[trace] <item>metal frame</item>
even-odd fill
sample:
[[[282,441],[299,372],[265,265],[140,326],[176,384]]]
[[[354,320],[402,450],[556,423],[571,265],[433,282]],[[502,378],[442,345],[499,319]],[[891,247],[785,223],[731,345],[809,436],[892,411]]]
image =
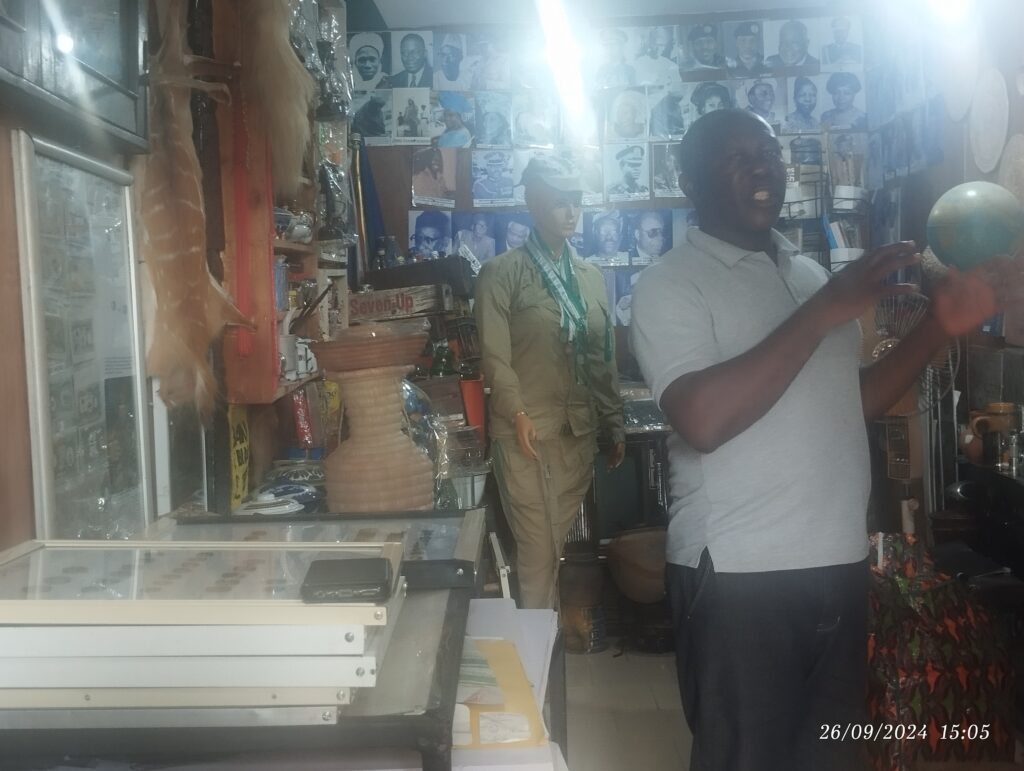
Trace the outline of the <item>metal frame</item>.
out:
[[[154,518],[153,477],[150,432],[149,389],[144,366],[144,347],[140,322],[141,312],[133,232],[131,189],[134,179],[128,172],[66,148],[48,142],[21,130],[12,131],[15,188],[23,194],[15,196],[25,333],[25,354],[28,373],[29,420],[32,437],[32,454],[36,533],[41,539],[53,536],[55,503],[54,478],[48,443],[52,432],[49,413],[49,383],[47,377],[44,310],[38,286],[40,265],[34,160],[37,155],[65,164],[123,187],[126,240],[131,346],[135,360],[133,370],[136,411],[136,438],[139,449],[139,483],[142,505],[140,531]]]

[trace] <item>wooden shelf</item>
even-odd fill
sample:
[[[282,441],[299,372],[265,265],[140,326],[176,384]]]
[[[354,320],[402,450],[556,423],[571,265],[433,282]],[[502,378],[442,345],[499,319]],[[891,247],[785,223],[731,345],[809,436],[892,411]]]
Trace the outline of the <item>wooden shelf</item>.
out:
[[[322,373],[319,371],[293,381],[283,381],[278,388],[273,397],[273,402],[297,390],[307,384],[322,377]]]
[[[287,255],[308,256],[312,256],[318,254],[318,250],[315,244],[304,244],[275,238],[273,241],[273,248],[274,252],[280,252]]]

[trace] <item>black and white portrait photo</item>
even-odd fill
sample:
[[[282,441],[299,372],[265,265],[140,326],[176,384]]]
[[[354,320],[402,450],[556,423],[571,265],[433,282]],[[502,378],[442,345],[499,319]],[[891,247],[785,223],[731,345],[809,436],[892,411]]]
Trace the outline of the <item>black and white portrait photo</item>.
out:
[[[472,176],[473,180],[472,197],[474,207],[505,206],[514,204],[513,187],[513,153],[507,150],[477,150],[472,152]]]
[[[733,96],[729,88],[722,83],[715,81],[707,81],[696,84],[690,96],[690,101],[696,112],[696,118],[713,111],[735,107]]]
[[[785,88],[786,80],[781,78],[760,78],[741,81],[737,84],[735,95],[735,106],[753,113],[763,118],[778,131],[786,115],[787,94]]]
[[[822,76],[798,76],[785,81],[789,84],[788,103],[789,112],[787,112],[782,126],[782,134],[806,133],[819,133],[822,127],[821,116],[825,106],[823,101],[827,95],[824,87],[826,78]]]
[[[660,261],[662,255],[672,248],[672,223],[670,210],[629,210],[627,221],[627,237],[630,243],[629,254],[630,264],[636,266],[645,266]]]
[[[408,219],[409,227],[409,247],[416,259],[430,259],[437,253],[444,252],[448,254],[451,250],[451,213],[434,210],[420,211],[409,211]]]
[[[467,36],[469,65],[472,75],[471,89],[475,91],[507,90],[511,88],[511,59],[509,47],[509,35],[499,31],[471,33]]]
[[[559,137],[558,98],[554,93],[544,89],[536,89],[518,92],[512,94],[513,118],[513,142],[517,147],[552,147]]]
[[[563,147],[556,150],[557,155],[571,161],[579,170],[583,186],[582,205],[589,206],[604,204],[603,161],[601,147],[594,145],[573,147]]]
[[[690,100],[693,88],[693,84],[685,84],[681,82],[665,86],[647,88],[648,124],[648,135],[653,140],[681,139],[690,124],[697,116],[695,107]]]
[[[629,254],[627,244],[627,232],[626,219],[622,211],[615,209],[609,210],[591,210],[583,212],[584,257],[587,262],[604,267],[629,266]]]
[[[631,63],[636,75],[635,85],[663,85],[680,80],[679,67],[671,57],[676,49],[675,27],[662,25],[640,29],[640,47]]]
[[[749,21],[726,22],[722,24],[726,64],[731,77],[747,78],[758,77],[771,71],[765,63],[764,48],[764,26],[761,20],[747,20]]]
[[[606,92],[605,129],[605,141],[643,141],[647,136],[647,106],[645,90],[641,88],[610,90]]]
[[[691,72],[703,70],[726,70],[726,60],[723,53],[722,30],[720,25],[716,23],[699,23],[690,25],[681,25],[683,46],[678,66],[680,72]]]
[[[771,20],[765,22],[764,43],[767,54],[765,64],[774,70],[797,69],[815,73],[821,64],[817,56],[821,46],[820,27],[820,20],[815,18],[803,18],[805,19]]]
[[[430,31],[416,30],[418,31],[391,32],[392,65],[390,80],[393,88],[422,88],[429,89],[434,86],[433,69],[430,63],[433,59],[433,36]]]
[[[865,167],[867,152],[867,134],[863,132],[834,132],[827,135],[828,149],[828,165],[833,187],[846,187],[865,188]]]
[[[434,41],[433,88],[442,91],[467,91],[473,89],[473,60],[468,57],[467,52],[466,35],[439,31],[433,35]]]
[[[654,197],[684,197],[679,181],[679,176],[681,172],[681,163],[679,142],[651,144],[652,184]]]
[[[637,74],[633,63],[639,50],[639,45],[630,46],[630,30],[619,27],[605,27],[593,31],[589,44],[585,48],[594,69],[593,83],[596,88],[623,88],[637,85]]]
[[[394,144],[429,144],[434,125],[431,102],[431,90],[427,88],[396,88],[392,90],[393,106]]]
[[[863,91],[861,74],[852,72],[834,72],[827,76],[823,76],[831,105],[821,113],[821,123],[827,130],[844,130],[863,131],[867,129],[867,117],[865,111],[865,97]]]
[[[874,131],[868,134],[868,146],[865,164],[865,186],[872,191],[881,189],[884,185],[885,177],[885,164],[882,135],[880,131]]]
[[[529,237],[533,224],[530,214],[526,211],[501,213],[495,216],[496,250],[498,254],[514,249],[523,247]]]
[[[392,143],[394,130],[393,115],[393,94],[391,90],[377,90],[368,92],[355,92],[350,106],[351,114],[351,131],[363,137],[367,145],[388,145]]]
[[[511,94],[495,91],[482,91],[475,94],[476,110],[476,147],[480,148],[503,147],[512,147],[512,111]]]
[[[453,209],[455,204],[456,184],[456,149],[431,146],[414,151],[412,158],[412,201],[415,206],[427,205]]]
[[[839,16],[826,20],[826,30],[823,35],[825,41],[821,49],[821,71],[859,71],[864,65],[862,31],[860,18],[853,16]]]
[[[453,250],[456,254],[460,253],[460,247],[466,247],[481,264],[485,263],[494,257],[497,253],[497,243],[495,238],[496,228],[496,214],[484,212],[456,212],[452,214]]]
[[[650,189],[649,180],[650,176],[649,160],[647,156],[647,144],[606,144],[604,148],[605,157],[604,168],[605,173],[606,197],[609,202],[615,202],[633,200],[644,200],[650,197]]]
[[[363,32],[349,36],[348,49],[352,63],[353,87],[354,91],[369,91],[391,87],[388,67],[391,61],[390,36],[375,32]]]

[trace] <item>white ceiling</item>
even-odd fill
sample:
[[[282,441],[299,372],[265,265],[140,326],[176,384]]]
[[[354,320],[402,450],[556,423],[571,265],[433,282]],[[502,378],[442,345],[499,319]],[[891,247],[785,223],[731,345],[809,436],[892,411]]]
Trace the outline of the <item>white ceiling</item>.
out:
[[[376,5],[388,28],[426,28],[434,26],[492,24],[535,24],[537,20],[534,0],[375,0]],[[671,15],[737,11],[760,11],[824,6],[825,0],[632,0],[564,0],[568,16],[591,20],[625,17]],[[542,3],[554,3],[560,0],[535,0]],[[367,0],[349,0],[349,2],[364,2]]]

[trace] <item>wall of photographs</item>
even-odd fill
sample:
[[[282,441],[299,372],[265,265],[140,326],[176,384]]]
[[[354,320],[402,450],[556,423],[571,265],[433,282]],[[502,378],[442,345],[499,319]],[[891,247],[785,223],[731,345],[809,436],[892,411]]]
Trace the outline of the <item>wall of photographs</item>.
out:
[[[401,197],[406,203],[400,224],[393,215],[388,225],[414,253],[453,252],[465,243],[482,262],[523,241],[530,227],[519,179],[532,156],[549,152],[571,158],[581,166],[588,189],[575,244],[582,257],[606,269],[611,304],[625,307],[636,272],[665,253],[695,219],[678,184],[678,142],[697,118],[709,111],[734,106],[759,114],[777,129],[788,165],[790,185],[783,215],[791,221],[785,232],[808,252],[825,245],[804,240],[808,233],[854,249],[864,244],[871,185],[886,178],[868,180],[869,126],[880,125],[868,115],[862,23],[858,16],[740,16],[736,13],[657,20],[659,24],[593,27],[579,32],[584,77],[582,106],[560,100],[542,42],[525,29],[446,29],[363,32],[349,36],[348,47],[356,90],[351,108],[353,130],[365,137],[381,197]],[[844,200],[833,208],[827,198],[828,178]],[[835,207],[844,223],[831,229],[822,221]]]

